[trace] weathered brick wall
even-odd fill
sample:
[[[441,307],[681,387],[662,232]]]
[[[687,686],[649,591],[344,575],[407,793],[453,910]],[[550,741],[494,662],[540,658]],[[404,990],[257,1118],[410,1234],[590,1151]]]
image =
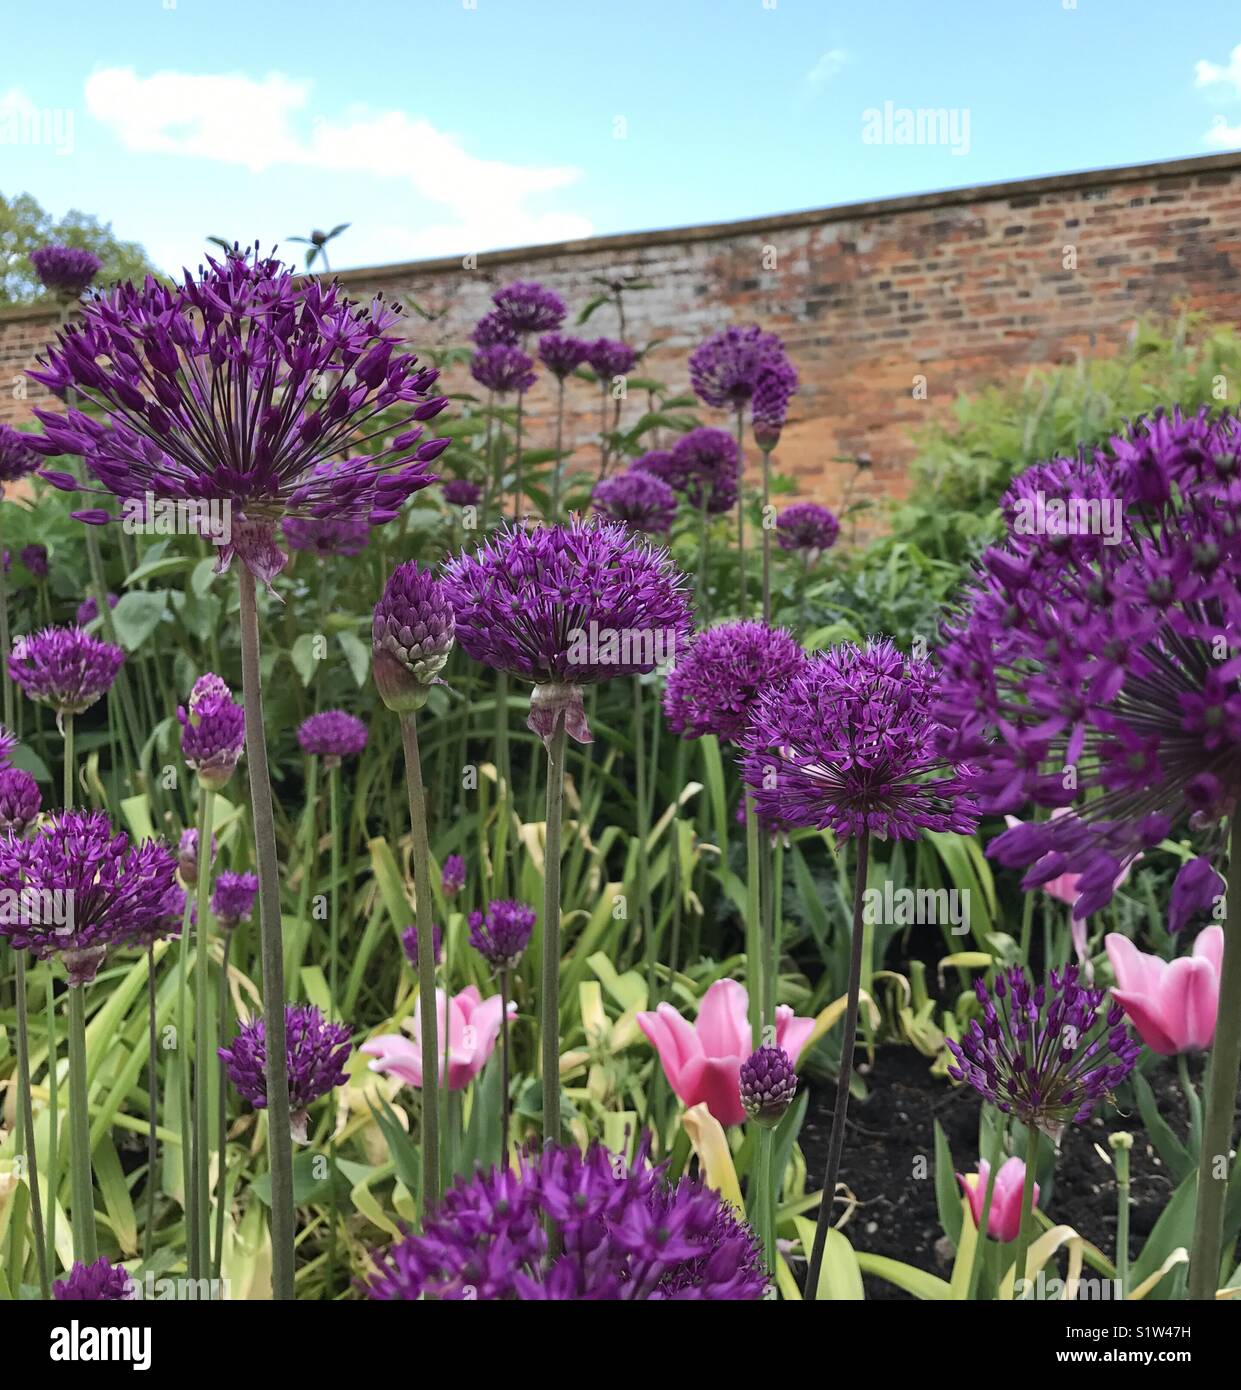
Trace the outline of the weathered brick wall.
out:
[[[482,256],[468,269],[460,258],[346,272],[341,277],[358,297],[378,291],[419,305],[432,319],[409,315],[410,339],[428,345],[462,344],[497,286],[514,279],[537,279],[559,292],[575,313],[597,290],[593,277],[642,276],[656,287],[630,296],[627,309],[629,341],[662,340],[643,365],[643,373],[687,388],[686,355],[705,335],[728,323],[756,322],[783,335],[803,380],[777,459],[805,494],[835,500],[852,467],[838,459],[866,451],[875,461],[873,488],[894,497],[903,491],[913,428],[948,410],[956,394],[1029,369],[1117,349],[1140,316],[1194,307],[1222,322],[1241,318],[1241,154],[1226,155],[995,185],[720,225],[614,237]],[[0,316],[0,419],[21,419],[41,392],[15,400],[11,385],[51,327],[50,319],[27,312]],[[568,435],[588,462],[599,416],[596,393],[575,381]],[[551,441],[550,395],[534,392],[527,428],[531,446]],[[582,332],[616,336],[616,315],[605,306]],[[625,409],[632,420],[646,405],[631,398]],[[916,378],[925,378],[925,400],[915,390]],[[469,388],[464,370],[452,385]]]

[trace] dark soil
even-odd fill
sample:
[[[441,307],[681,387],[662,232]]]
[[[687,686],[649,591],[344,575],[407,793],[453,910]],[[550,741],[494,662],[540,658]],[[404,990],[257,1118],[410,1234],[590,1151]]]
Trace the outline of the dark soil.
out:
[[[930,1075],[930,1060],[907,1046],[879,1048],[874,1067],[862,1071],[870,1095],[863,1104],[851,1099],[840,1178],[860,1201],[844,1230],[856,1249],[897,1259],[945,1278],[951,1271],[952,1253],[940,1226],[934,1184],[934,1120],[938,1120],[947,1137],[957,1172],[976,1170],[980,1100],[974,1091]],[[1063,1137],[1051,1192],[1042,1192],[1039,1206],[1058,1223],[1069,1224],[1110,1258],[1114,1257],[1116,1232],[1116,1189],[1113,1170],[1095,1151],[1095,1143],[1107,1150],[1107,1134],[1124,1128],[1135,1136],[1131,1159],[1131,1255],[1136,1256],[1175,1188],[1174,1181],[1146,1137],[1139,1113],[1102,1105],[1088,1124],[1068,1127]],[[835,1097],[834,1086],[814,1088],[800,1140],[809,1168],[808,1184],[816,1187],[822,1182]],[[1147,1074],[1162,1114],[1178,1136],[1186,1132],[1186,1108],[1172,1068],[1164,1064]],[[864,1276],[867,1298],[903,1301],[911,1297],[884,1280]],[[925,1159],[926,1178],[917,1177],[919,1156]],[[1192,1073],[1197,1084],[1202,1080],[1196,1062]]]

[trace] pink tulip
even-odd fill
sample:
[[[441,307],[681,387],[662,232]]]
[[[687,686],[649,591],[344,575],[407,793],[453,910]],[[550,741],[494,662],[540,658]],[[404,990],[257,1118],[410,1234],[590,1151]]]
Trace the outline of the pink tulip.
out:
[[[437,1006],[440,1084],[445,1083],[445,1008],[449,1011],[447,1085],[450,1090],[462,1090],[479,1075],[494,1050],[501,1024],[501,995],[495,994],[483,1001],[477,988],[473,984],[449,1000],[442,988],[436,991]],[[360,1051],[376,1059],[369,1064],[370,1071],[397,1076],[405,1084],[418,1088],[422,1086],[423,1066],[420,1028],[421,1020],[420,1005],[416,1005],[412,1023],[408,1025],[412,1037],[383,1035],[363,1044]],[[509,1002],[509,1017],[516,1016],[516,1004]]]
[[[1131,940],[1117,932],[1108,934],[1104,943],[1117,983],[1112,992],[1146,1045],[1163,1056],[1210,1047],[1217,1019],[1224,941],[1223,928],[1213,924],[1199,933],[1191,955],[1167,962],[1156,956],[1140,952]]]
[[[1023,1191],[1026,1171],[1024,1162],[1020,1157],[1012,1156],[997,1171],[988,1218],[987,1235],[1003,1244],[1017,1239],[1021,1224]],[[975,1227],[980,1225],[990,1169],[989,1164],[984,1160],[979,1162],[977,1174],[955,1174],[967,1199]],[[1039,1201],[1039,1186],[1036,1182],[1033,1192],[1034,1205]]]
[[[638,1013],[637,1022],[657,1052],[673,1093],[688,1107],[705,1102],[711,1114],[724,1126],[744,1123],[745,1116],[739,1093],[741,1063],[753,1052],[751,1030],[747,1015],[748,995],[746,988],[734,980],[720,980],[711,985],[704,995],[695,1025],[690,1025],[670,1003],[660,1003],[655,1011]],[[786,1052],[794,1065],[814,1028],[815,1020],[795,1016],[787,1005],[776,1009],[776,1044]]]

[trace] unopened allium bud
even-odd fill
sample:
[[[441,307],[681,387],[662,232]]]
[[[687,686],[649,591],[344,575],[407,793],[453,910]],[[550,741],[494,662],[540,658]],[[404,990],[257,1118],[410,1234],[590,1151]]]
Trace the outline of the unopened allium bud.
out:
[[[219,676],[209,673],[196,680],[186,707],[179,707],[176,714],[183,727],[181,747],[188,766],[195,771],[204,787],[217,791],[225,786],[234,772],[244,747],[245,725],[243,706],[233,701],[229,687]]]
[[[748,1117],[761,1126],[772,1127],[779,1123],[795,1096],[798,1079],[788,1054],[781,1048],[774,1046],[763,1046],[751,1054],[741,1066],[739,1083],[741,1102]]]
[[[412,560],[394,570],[374,611],[372,631],[373,647],[373,671],[377,689],[389,709],[400,714],[414,711],[424,706],[433,686],[442,683],[440,675],[454,644],[455,618],[442,584],[431,571],[421,570]]]
[[[249,920],[259,887],[258,877],[252,872],[240,873],[225,871],[219,874],[215,882],[211,902],[212,913],[225,931],[232,931],[242,920]]]
[[[442,876],[441,887],[445,896],[455,896],[464,887],[466,880],[466,867],[464,858],[456,854],[450,854],[445,857],[442,869]]]
[[[38,816],[41,809],[41,794],[34,778],[28,772],[12,767],[0,770],[0,832],[12,832],[19,835],[25,832]]]

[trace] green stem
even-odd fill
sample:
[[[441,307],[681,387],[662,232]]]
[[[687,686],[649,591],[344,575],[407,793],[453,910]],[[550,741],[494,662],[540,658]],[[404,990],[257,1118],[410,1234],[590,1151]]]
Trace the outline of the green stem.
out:
[[[198,832],[197,917],[195,932],[194,996],[195,1004],[193,1100],[194,1108],[194,1159],[193,1164],[197,1278],[205,1278],[209,1275],[210,1235],[209,1198],[210,1177],[208,1013],[209,970],[207,937],[209,908],[209,890],[212,862],[211,848],[214,801],[213,790],[199,781],[200,810]]]
[[[1020,1217],[1020,1224],[1015,1249],[1013,1299],[1025,1298],[1024,1289],[1019,1295],[1018,1290],[1025,1278],[1027,1257],[1033,1226],[1034,1190],[1035,1186],[1039,1143],[1039,1132],[1036,1125],[1032,1123],[1027,1126],[1027,1143],[1025,1161],[1025,1172]]]
[[[644,701],[641,675],[633,676],[633,710],[637,853],[638,922],[642,939],[648,997],[654,994],[655,956],[654,927],[649,887],[649,805],[647,793],[647,776]]]
[[[560,377],[558,387],[556,434],[556,456],[553,473],[551,507],[551,518],[554,523],[559,521],[563,475],[563,429],[565,398],[565,379]]]
[[[774,1220],[774,1185],[773,1162],[774,1130],[766,1125],[758,1127],[758,1146],[754,1204],[756,1232],[763,1250],[764,1262],[770,1276],[774,1279],[776,1267],[776,1236]]]
[[[49,1204],[46,1223],[47,1251],[46,1257],[49,1271],[55,1271],[57,1258],[56,1245],[57,1209],[60,1177],[59,1130],[59,1090],[56,1009],[53,972],[49,966],[46,978],[46,997],[48,1116],[49,1127],[47,1173]]]
[[[761,894],[761,879],[758,819],[753,798],[747,791],[745,795],[746,823],[746,863],[747,867],[745,935],[749,1012],[753,1049],[757,1050],[762,1044],[763,1001],[765,990],[760,912]]]
[[[748,617],[747,600],[747,585],[745,548],[744,481],[744,408],[739,406],[736,413],[736,438],[738,458],[738,489],[737,514],[739,597],[738,611],[743,618]]]
[[[510,1099],[511,1069],[508,1006],[510,991],[510,970],[505,968],[500,971],[500,988],[502,1009],[501,1016],[501,1128],[500,1167],[507,1171],[509,1164],[509,1140],[511,1124],[511,1104]]]
[[[273,804],[264,731],[257,600],[254,576],[243,563],[240,567],[240,625],[246,744],[259,891],[262,974],[266,1048],[266,1082],[271,1194],[271,1228],[274,1298],[282,1301],[295,1298],[295,1221],[287,1055],[280,888]]]
[[[707,568],[708,548],[709,514],[707,500],[705,496],[700,510],[699,525],[699,544],[697,598],[698,607],[701,615],[701,622],[704,626],[709,620],[708,583],[708,572]]]
[[[1116,1271],[1120,1299],[1126,1297],[1129,1280],[1130,1183],[1130,1151],[1127,1145],[1114,1146],[1114,1161],[1117,1183],[1117,1203]]]
[[[564,716],[561,711],[547,744],[547,768],[544,889],[542,922],[541,1031],[542,1089],[544,1144],[560,1142],[559,1025],[561,831],[566,734]]]
[[[60,719],[63,742],[63,806],[66,810],[72,807],[75,778],[74,728],[74,715],[65,713]]]
[[[147,950],[148,1056],[147,1075],[148,1099],[147,1173],[146,1188],[146,1216],[144,1234],[144,1261],[149,1263],[153,1252],[157,1166],[158,1160],[158,1110],[159,1106],[157,994],[154,943]]]
[[[68,990],[68,1034],[72,1185],[73,1243],[75,1260],[92,1264],[98,1257],[94,1208],[85,1030],[84,986],[71,984]]]
[[[4,572],[4,567],[0,563],[0,679],[3,691],[3,724],[6,729],[13,730],[15,707],[13,682],[8,667],[8,658],[10,647],[10,638],[7,577]],[[3,519],[4,509],[2,499],[0,499],[0,523]],[[0,533],[0,558],[3,553],[2,531]],[[43,1297],[48,1296],[45,1288]]]
[[[804,1299],[809,1302],[816,1299],[827,1232],[831,1222],[837,1178],[843,1147],[858,1016],[864,934],[863,907],[869,860],[869,832],[865,831],[858,837],[851,933],[850,971],[835,1102],[824,1183],[821,1194],[812,1254],[804,1288]]]
[[[966,1300],[971,1301],[975,1298],[983,1260],[983,1249],[989,1225],[989,1219],[998,1170],[1002,1153],[1003,1127],[997,1118],[994,1133],[994,1138],[987,1156],[988,1174],[968,1281]]]
[[[221,1060],[218,1064],[218,1137],[220,1158],[217,1191],[215,1235],[212,1268],[216,1279],[222,1279],[222,1260],[226,1194],[227,1075],[225,1063]],[[230,1019],[228,979],[232,938],[232,932],[227,930],[223,933],[223,952],[218,991],[217,1024],[219,1038],[228,1038],[230,1033]]]
[[[438,1202],[440,1193],[440,1124],[438,1027],[429,848],[427,836],[425,801],[415,715],[409,712],[400,717],[410,815],[415,885],[419,999],[422,1061],[422,1187],[423,1217]]]
[[[29,1022],[25,951],[15,951],[17,1052],[21,1113],[28,1183],[30,1193],[32,1226],[42,1299],[50,1298],[49,1254],[46,1246],[38,1174],[37,1147],[34,1123],[29,1046]]]
[[[1214,1300],[1220,1271],[1225,1199],[1228,1186],[1229,1162],[1241,1058],[1241,815],[1234,814],[1231,822],[1223,957],[1220,977],[1219,1004],[1206,1095],[1194,1230],[1188,1286],[1189,1298],[1197,1300]]]
[[[772,528],[769,514],[770,500],[770,466],[771,450],[763,447],[762,452],[763,500],[762,513],[762,605],[763,623],[771,624],[771,540]]]
[[[338,764],[329,770],[330,864],[331,877],[329,919],[329,1001],[330,1017],[334,1020],[340,1018],[339,993],[339,886],[341,875],[342,841],[339,800],[340,769]],[[338,1207],[335,1174],[336,1160],[335,1125],[333,1121],[329,1144],[329,1162],[330,1180],[328,1248],[325,1276],[329,1298],[333,1287],[337,1258],[337,1231]]]

